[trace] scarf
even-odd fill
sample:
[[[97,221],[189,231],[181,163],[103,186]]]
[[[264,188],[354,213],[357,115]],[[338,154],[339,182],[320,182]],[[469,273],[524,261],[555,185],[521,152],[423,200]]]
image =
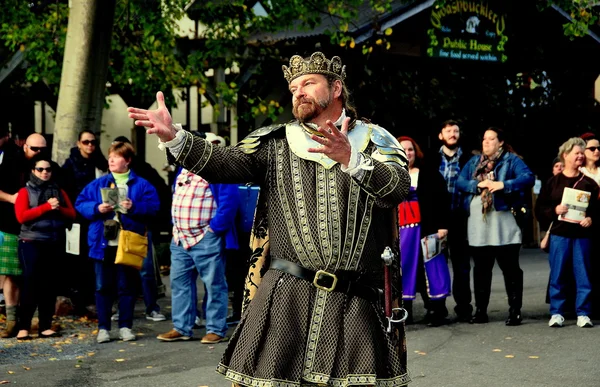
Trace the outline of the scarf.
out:
[[[60,189],[57,184],[52,181],[53,180],[45,181],[39,178],[32,173],[30,176],[29,184],[33,187],[39,189],[38,201],[38,205],[45,203],[51,198],[57,198],[61,206],[65,205],[64,199],[62,196]]]
[[[496,153],[489,157],[482,154],[474,174],[474,178],[479,182],[486,180],[495,181],[494,169],[498,160],[503,155],[503,150],[501,146]],[[482,210],[484,219],[492,207],[493,203],[493,195],[487,187],[481,190]]]

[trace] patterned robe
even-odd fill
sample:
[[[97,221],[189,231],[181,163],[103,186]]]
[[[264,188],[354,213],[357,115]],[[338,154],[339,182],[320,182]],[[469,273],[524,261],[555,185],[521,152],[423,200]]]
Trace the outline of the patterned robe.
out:
[[[381,288],[383,281],[382,251],[387,245],[397,252],[395,231],[396,207],[408,192],[410,183],[404,152],[395,139],[384,130],[374,125],[357,121],[348,136],[372,167],[364,170],[361,178],[354,178],[341,170],[339,165],[325,156],[302,154],[289,139],[290,133],[304,130],[296,123],[287,124],[288,137],[280,125],[256,130],[234,148],[219,147],[186,133],[184,146],[176,161],[210,182],[229,183],[253,182],[261,186],[253,233],[255,250],[246,294],[253,299],[247,306],[217,370],[235,383],[248,386],[295,386],[311,384],[338,386],[358,385],[403,386],[410,381],[406,368],[406,346],[403,326],[396,327],[390,335],[386,333],[387,322],[380,304],[339,292],[318,289],[310,282],[277,270],[270,270],[264,260],[267,251],[271,257],[290,261],[313,270],[349,270],[359,272],[362,281]]]

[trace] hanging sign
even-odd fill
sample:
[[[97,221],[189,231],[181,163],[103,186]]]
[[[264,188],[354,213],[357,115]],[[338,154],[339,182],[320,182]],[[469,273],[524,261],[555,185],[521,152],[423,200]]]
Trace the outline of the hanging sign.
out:
[[[508,59],[505,50],[508,39],[506,32],[506,12],[500,1],[490,2],[466,1],[448,1],[442,6],[432,8],[430,21],[431,25],[427,32],[429,40],[427,51],[429,57],[472,61],[505,63]]]

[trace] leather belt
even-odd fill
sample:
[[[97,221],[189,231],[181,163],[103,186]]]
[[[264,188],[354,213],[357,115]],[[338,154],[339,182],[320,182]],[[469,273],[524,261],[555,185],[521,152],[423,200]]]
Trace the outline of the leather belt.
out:
[[[335,291],[362,298],[372,302],[378,302],[382,293],[380,289],[362,284],[356,279],[349,278],[355,276],[359,273],[347,271],[333,273],[322,270],[315,271],[298,265],[290,261],[274,258],[272,258],[270,268],[287,273],[310,282],[317,288],[330,292]]]

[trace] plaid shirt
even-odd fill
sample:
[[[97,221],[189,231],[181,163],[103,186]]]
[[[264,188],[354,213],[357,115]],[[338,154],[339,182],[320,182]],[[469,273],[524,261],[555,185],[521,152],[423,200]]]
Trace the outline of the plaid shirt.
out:
[[[191,248],[202,240],[208,227],[210,222],[217,212],[217,205],[207,181],[183,168],[177,178],[175,185],[175,190],[172,204],[173,240],[176,244],[180,244],[186,249]]]
[[[441,147],[439,151],[441,157],[441,161],[439,171],[446,181],[448,191],[451,196],[451,209],[454,210],[460,207],[460,194],[456,188],[456,182],[460,173],[460,169],[459,160],[462,155],[462,149],[458,148],[456,153],[450,159],[443,151],[443,147]]]

